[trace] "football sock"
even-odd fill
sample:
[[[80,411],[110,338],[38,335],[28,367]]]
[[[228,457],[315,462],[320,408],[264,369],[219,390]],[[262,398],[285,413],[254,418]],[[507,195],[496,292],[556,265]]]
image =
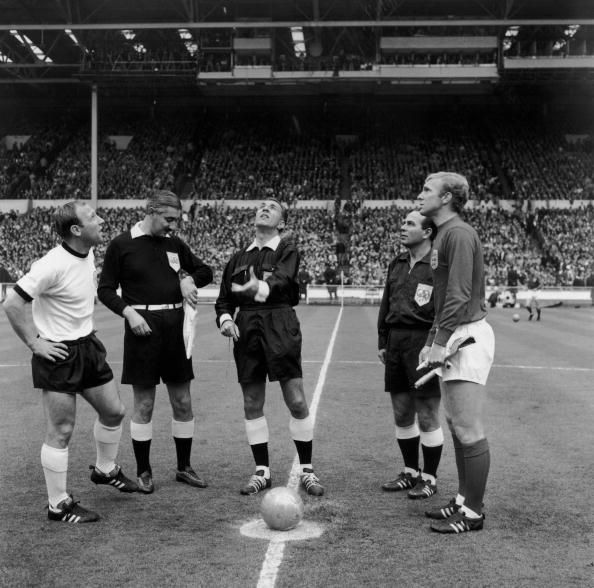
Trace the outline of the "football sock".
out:
[[[461,512],[468,518],[474,519],[478,519],[482,517],[482,514],[477,513],[466,506],[462,505],[460,509]]]
[[[289,421],[289,426],[290,432],[295,444],[298,455],[299,461],[303,468],[305,463],[311,467],[313,447],[313,421],[310,415],[303,419],[296,419],[291,414]]]
[[[177,462],[177,467],[178,471],[184,471],[186,467],[190,467],[190,460],[193,438],[195,427],[195,419],[193,418],[189,421],[184,422],[176,420],[172,418],[172,435],[173,435],[176,448]]]
[[[106,475],[113,471],[116,465],[115,462],[118,450],[122,432],[122,424],[115,427],[109,427],[101,423],[96,419],[94,425],[94,435],[97,453],[96,464],[95,468]]]
[[[270,469],[268,466],[260,465],[256,465],[256,473],[262,472],[263,477],[269,480],[270,476]]]
[[[466,477],[465,484],[465,499],[464,506],[478,514],[482,513],[482,506],[490,465],[490,454],[488,440],[484,438],[475,443],[464,446],[465,466]]]
[[[49,505],[54,511],[60,502],[68,498],[67,487],[67,475],[69,451],[67,447],[62,449],[52,447],[44,443],[41,449],[41,462],[45,478]]]
[[[429,432],[420,431],[420,438],[423,457],[423,474],[427,474],[433,478],[432,483],[435,484],[435,479],[440,461],[443,448],[444,438],[442,427],[438,427],[436,430]],[[424,475],[422,479],[426,479]]]
[[[415,421],[413,425],[406,427],[400,427],[396,425],[395,430],[397,441],[401,451],[405,467],[405,472],[415,476],[419,470],[419,455],[420,433],[418,426]]]
[[[464,504],[465,498],[461,494],[457,494],[455,500],[456,505],[461,506]]]
[[[266,418],[267,417],[263,416],[258,418],[244,421],[247,438],[257,467],[256,469],[261,469],[261,465],[269,469],[269,458],[268,449],[269,431]]]
[[[462,444],[453,431],[452,432],[452,438],[454,447],[456,466],[457,466],[458,482],[458,495],[466,497],[465,484],[465,469],[464,448]]]
[[[139,476],[146,471],[151,472],[150,459],[150,450],[152,438],[152,421],[145,423],[136,423],[133,421],[130,422],[130,429],[134,453],[137,465],[137,475]]]

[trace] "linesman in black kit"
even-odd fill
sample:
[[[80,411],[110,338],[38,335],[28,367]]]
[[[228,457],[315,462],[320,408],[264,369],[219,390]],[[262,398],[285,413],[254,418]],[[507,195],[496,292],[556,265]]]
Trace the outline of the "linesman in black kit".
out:
[[[175,442],[177,459],[176,480],[202,489],[208,485],[191,467],[190,457],[195,425],[190,392],[190,382],[194,377],[191,358],[187,358],[183,337],[184,300],[193,307],[198,303],[198,289],[210,283],[214,277],[211,268],[194,255],[186,244],[173,234],[182,213],[181,201],[174,193],[159,189],[148,200],[144,219],[111,241],[107,249],[98,289],[98,298],[113,312],[125,318],[124,352],[122,384],[132,384],[134,395],[134,410],[130,427],[136,461],[139,491],[149,494],[154,490],[150,453],[152,434],[152,416],[157,386],[161,380],[166,384],[172,409],[172,434]],[[121,297],[116,291],[121,286]]]
[[[322,496],[325,491],[312,467],[313,424],[303,387],[301,356],[302,336],[299,322],[293,307],[299,303],[298,273],[300,258],[295,244],[289,239],[281,239],[280,232],[285,228],[288,212],[286,206],[275,198],[267,198],[256,211],[255,225],[256,233],[254,241],[232,257],[225,268],[215,309],[221,334],[234,339],[234,356],[244,400],[245,429],[255,463],[255,472],[239,492],[245,495],[253,495],[272,486],[268,450],[269,430],[264,411],[266,380],[279,381],[285,403],[290,412],[289,429],[297,450],[300,464],[300,483],[307,493],[314,496]]]
[[[416,390],[413,383],[425,372],[418,372],[419,355],[434,320],[433,281],[430,260],[431,244],[436,232],[435,225],[417,211],[412,211],[406,217],[400,231],[400,243],[408,250],[399,255],[390,263],[378,317],[378,338],[379,358],[385,366],[385,390],[390,393],[395,423],[396,439],[404,460],[404,468],[397,478],[381,485],[384,491],[407,491],[408,498],[417,499],[428,498],[437,492],[436,475],[442,452],[444,437],[439,421],[440,389],[437,377],[432,379]],[[419,444],[423,455],[423,469],[419,468]]]

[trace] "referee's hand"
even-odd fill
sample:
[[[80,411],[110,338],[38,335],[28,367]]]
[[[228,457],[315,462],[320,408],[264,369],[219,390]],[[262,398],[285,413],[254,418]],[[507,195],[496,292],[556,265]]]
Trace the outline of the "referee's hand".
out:
[[[134,309],[130,307],[126,307],[123,314],[128,323],[133,334],[137,336],[146,336],[151,335],[152,331],[150,327],[143,317]]]
[[[233,320],[227,320],[222,323],[220,329],[221,334],[227,337],[232,337],[235,343],[239,338],[239,330],[237,326]]]

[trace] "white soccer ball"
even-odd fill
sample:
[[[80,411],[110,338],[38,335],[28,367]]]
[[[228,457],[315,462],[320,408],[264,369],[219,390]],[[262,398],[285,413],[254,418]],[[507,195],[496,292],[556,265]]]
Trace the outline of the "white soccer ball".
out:
[[[262,499],[260,510],[262,518],[269,528],[276,530],[286,531],[294,528],[301,522],[304,512],[304,506],[300,497],[297,492],[286,487],[277,487],[268,491]]]

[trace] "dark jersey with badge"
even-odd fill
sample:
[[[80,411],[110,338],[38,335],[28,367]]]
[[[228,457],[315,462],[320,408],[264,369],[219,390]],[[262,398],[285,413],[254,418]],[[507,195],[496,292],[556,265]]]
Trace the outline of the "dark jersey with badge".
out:
[[[434,318],[433,280],[429,253],[411,268],[409,263],[410,257],[409,252],[404,252],[394,259],[389,265],[386,283],[381,301],[378,319],[378,349],[386,349],[389,332],[392,328],[416,330],[420,329],[428,332],[432,325]]]
[[[221,315],[226,314],[233,316],[238,307],[244,310],[296,306],[299,302],[299,291],[298,274],[300,259],[299,253],[295,245],[292,241],[281,240],[276,250],[265,246],[261,249],[255,248],[245,248],[233,255],[225,268],[221,283],[219,296],[215,304],[217,319],[217,325]],[[239,293],[232,293],[232,283],[243,285],[250,279],[249,267],[253,267],[257,278],[266,281],[270,289],[269,296],[265,302],[254,301],[252,297]]]
[[[431,255],[431,267],[433,271],[435,290],[435,321],[427,342],[429,346],[434,340],[437,345],[445,346],[455,329],[462,324],[478,321],[487,315],[485,292],[484,257],[481,243],[476,231],[456,215],[440,226],[433,244]]]
[[[175,236],[161,237],[142,235],[132,238],[129,230],[113,239],[107,249],[101,274],[97,294],[102,303],[119,316],[127,305],[144,304],[174,304],[183,301],[180,286],[180,269],[191,275],[197,287],[202,287],[212,282],[213,276],[212,269],[192,253],[190,249],[182,240]],[[116,291],[119,286],[123,292],[121,298]]]

